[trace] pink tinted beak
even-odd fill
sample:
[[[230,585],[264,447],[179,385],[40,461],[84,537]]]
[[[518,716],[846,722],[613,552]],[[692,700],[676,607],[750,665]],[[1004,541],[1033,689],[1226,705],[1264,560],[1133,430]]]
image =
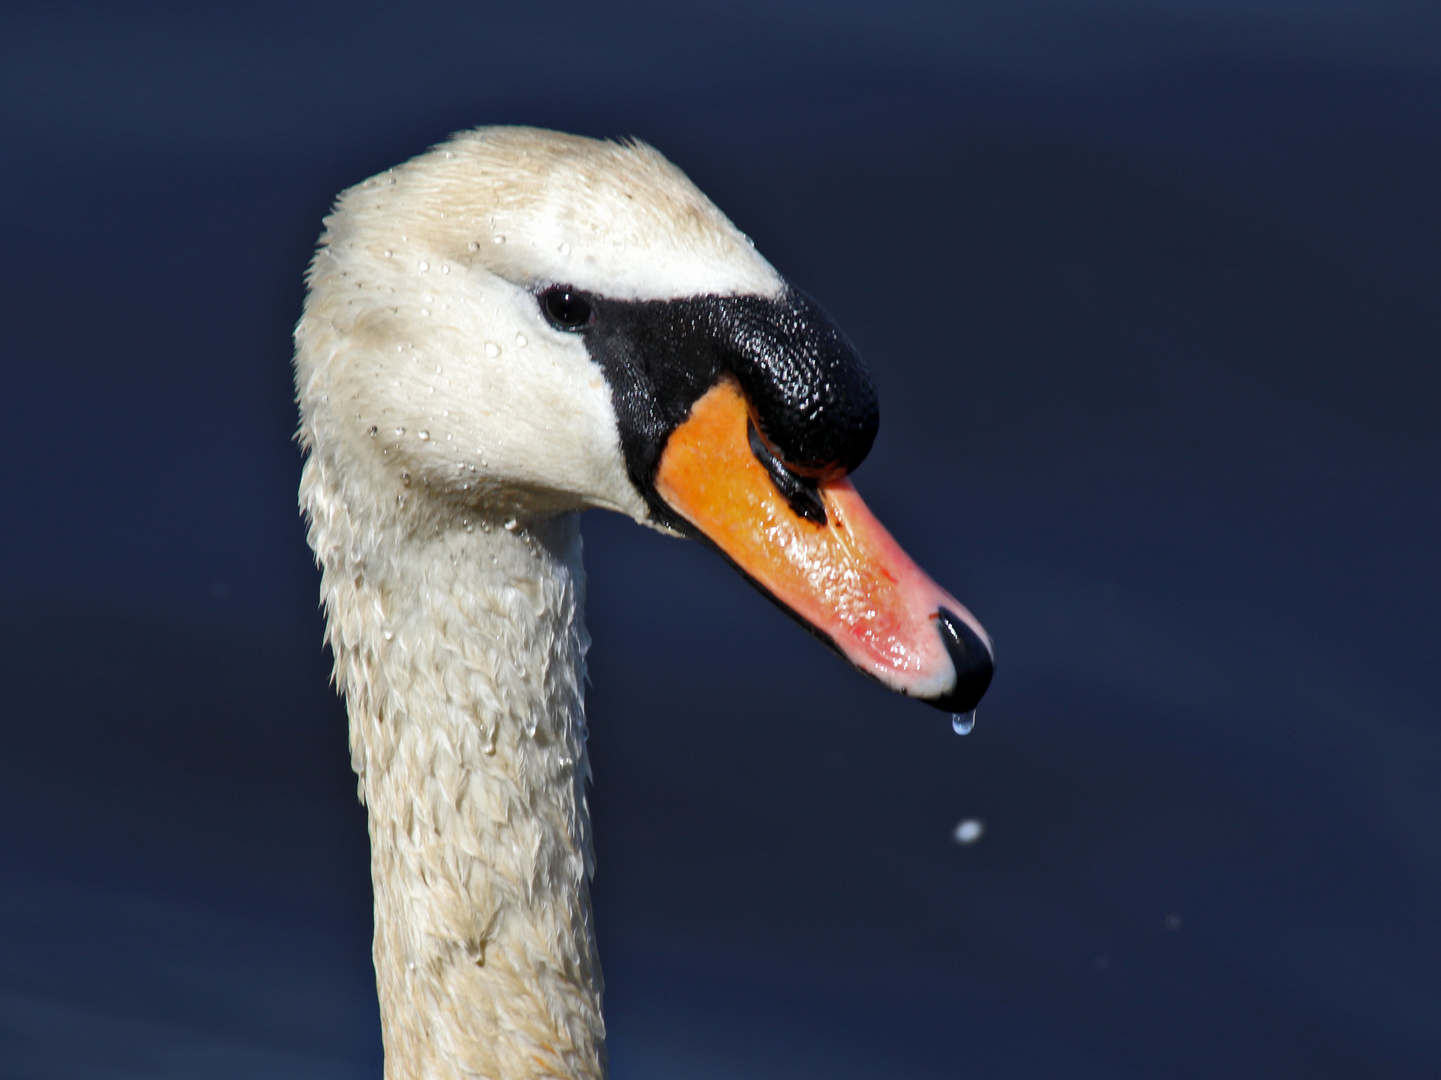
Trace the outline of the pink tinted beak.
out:
[[[802,516],[779,490],[751,447],[749,407],[737,382],[726,379],[705,394],[667,441],[656,473],[656,492],[766,593],[823,638],[858,669],[893,690],[958,714],[972,711],[989,685],[995,668],[989,636],[970,612],[919,568],[866,507],[846,477],[818,481],[816,489],[822,511]]]

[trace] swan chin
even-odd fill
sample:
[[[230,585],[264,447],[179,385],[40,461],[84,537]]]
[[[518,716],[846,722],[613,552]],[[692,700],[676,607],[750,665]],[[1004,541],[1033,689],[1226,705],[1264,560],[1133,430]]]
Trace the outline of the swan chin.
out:
[[[894,690],[956,713],[971,711],[991,680],[993,648],[979,621],[920,570],[866,508],[848,478],[875,440],[879,415],[871,378],[855,350],[816,303],[787,283],[714,205],[654,149],[521,128],[470,131],[339,196],[309,272],[305,310],[296,330],[295,373],[305,460],[300,497],[318,564],[337,684],[348,704],[352,761],[370,818],[376,925],[375,957],[389,1077],[603,1077],[605,1034],[588,892],[591,859],[583,698],[586,638],[578,511],[597,506],[708,544],[858,670]]]

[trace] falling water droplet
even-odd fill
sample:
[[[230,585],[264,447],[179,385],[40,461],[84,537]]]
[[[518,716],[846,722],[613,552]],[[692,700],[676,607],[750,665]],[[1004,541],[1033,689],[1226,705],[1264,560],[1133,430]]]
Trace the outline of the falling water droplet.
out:
[[[967,735],[973,730],[976,718],[975,709],[965,713],[952,714],[952,727],[957,735]]]
[[[960,845],[970,845],[980,839],[984,831],[984,825],[979,819],[965,819],[958,823],[953,831],[952,837],[954,842]]]

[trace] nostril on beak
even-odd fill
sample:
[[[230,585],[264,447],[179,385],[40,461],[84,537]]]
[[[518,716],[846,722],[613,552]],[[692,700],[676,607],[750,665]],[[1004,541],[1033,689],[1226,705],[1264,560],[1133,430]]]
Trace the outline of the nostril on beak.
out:
[[[951,689],[938,698],[928,699],[928,703],[952,713],[967,713],[974,710],[990,684],[994,673],[994,662],[990,649],[971,627],[952,612],[942,606],[937,613],[938,629],[955,670],[956,680]]]

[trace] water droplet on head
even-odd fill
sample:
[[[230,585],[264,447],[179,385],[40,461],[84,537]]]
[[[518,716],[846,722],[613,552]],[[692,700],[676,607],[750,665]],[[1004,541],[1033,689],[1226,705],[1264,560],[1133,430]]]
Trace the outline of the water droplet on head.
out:
[[[468,248],[471,252],[478,250],[480,244],[476,241],[472,241],[468,243]]]
[[[446,265],[442,265],[441,272],[448,275],[450,272],[450,268],[448,264],[444,264]]]
[[[418,436],[421,441],[429,441],[430,437],[430,434],[428,430],[422,430],[418,432]]]
[[[516,343],[518,347],[525,347],[527,344],[527,340],[524,335],[518,333],[516,337]]]
[[[953,730],[959,735],[967,735],[973,730],[976,718],[976,713],[974,709],[966,713],[953,714],[952,719]]]
[[[429,270],[429,265],[428,261],[422,260],[419,264],[419,268],[420,272],[425,272]]]
[[[372,424],[369,429],[369,435],[372,437],[376,437],[378,434],[378,426]]]
[[[564,242],[559,246],[559,251],[562,256],[570,255],[571,250],[571,246],[568,242]]]
[[[518,526],[518,521],[514,518],[510,518],[505,521],[504,526],[508,531],[515,531]]]
[[[484,345],[484,350],[487,356],[493,358],[499,356],[501,352],[500,347],[494,342],[487,341]]]
[[[984,824],[979,819],[965,819],[957,824],[952,835],[953,841],[960,845],[969,845],[980,839],[984,831]]]
[[[387,629],[388,630],[383,631],[383,635],[386,641],[393,640],[394,635],[393,632]]]
[[[504,235],[497,234],[493,237],[494,243],[499,244],[505,244],[505,239]]]
[[[388,258],[393,257],[393,251],[390,249],[384,249],[384,257]]]

